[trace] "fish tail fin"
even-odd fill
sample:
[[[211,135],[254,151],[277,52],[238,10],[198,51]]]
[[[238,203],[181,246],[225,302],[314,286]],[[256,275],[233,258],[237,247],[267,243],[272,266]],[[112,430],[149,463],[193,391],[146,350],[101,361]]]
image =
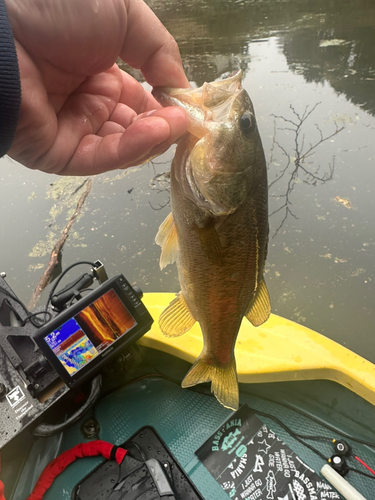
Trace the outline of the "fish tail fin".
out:
[[[235,359],[224,366],[218,366],[210,364],[206,359],[204,355],[201,355],[195,362],[185,377],[181,384],[183,388],[190,387],[200,383],[211,382],[211,392],[213,392],[216,398],[223,406],[236,410],[239,406],[239,397],[238,384]]]

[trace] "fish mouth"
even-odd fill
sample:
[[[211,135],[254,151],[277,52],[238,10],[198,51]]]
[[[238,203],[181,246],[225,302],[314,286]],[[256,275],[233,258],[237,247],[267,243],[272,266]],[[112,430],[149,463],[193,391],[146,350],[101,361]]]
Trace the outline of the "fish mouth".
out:
[[[200,88],[179,88],[157,87],[153,89],[152,94],[155,98],[163,107],[176,106],[184,109],[189,118],[188,131],[198,139],[202,138],[209,132],[213,131],[219,122],[223,122],[230,116],[233,105],[238,93],[241,89],[242,71],[240,70],[227,78],[210,83],[204,83]]]
[[[153,89],[153,95],[162,106],[177,106],[185,110],[188,116],[188,134],[180,140],[177,150],[180,154],[179,167],[172,168],[175,177],[180,185],[185,196],[194,202],[198,207],[211,212],[214,216],[228,215],[234,212],[246,194],[246,183],[244,179],[244,172],[236,170],[236,166],[233,167],[233,156],[225,153],[226,145],[229,144],[229,149],[233,148],[238,126],[238,115],[241,110],[244,90],[241,85],[242,77],[241,69],[227,78],[210,83],[204,83],[200,88],[173,88],[157,87]],[[186,148],[186,156],[181,152]]]

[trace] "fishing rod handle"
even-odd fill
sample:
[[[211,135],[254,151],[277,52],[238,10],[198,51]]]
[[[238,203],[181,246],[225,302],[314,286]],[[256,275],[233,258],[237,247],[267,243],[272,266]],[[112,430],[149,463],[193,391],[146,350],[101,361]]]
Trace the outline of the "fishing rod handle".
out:
[[[343,497],[347,500],[368,500],[360,493],[351,485],[337,472],[329,465],[327,464],[321,468],[321,473]]]

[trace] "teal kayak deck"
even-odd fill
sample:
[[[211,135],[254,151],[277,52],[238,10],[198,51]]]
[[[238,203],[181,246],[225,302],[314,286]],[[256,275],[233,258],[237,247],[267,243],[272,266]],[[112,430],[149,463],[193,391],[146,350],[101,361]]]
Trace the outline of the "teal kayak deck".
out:
[[[213,397],[190,390],[182,389],[179,384],[160,376],[144,376],[140,374],[138,380],[115,391],[111,390],[98,401],[90,414],[100,423],[100,438],[118,445],[125,441],[144,425],[153,426],[165,442],[181,465],[189,475],[206,500],[225,500],[229,498],[205,468],[196,458],[194,453],[217,428],[231,415],[232,411],[221,406]],[[300,381],[258,384],[240,384],[240,403],[246,403],[256,411],[272,414],[297,433],[335,438],[341,438],[339,433],[328,430],[315,421],[276,403],[286,403],[297,410],[312,416],[315,420],[324,422],[345,433],[375,443],[373,424],[375,420],[375,407],[338,384],[328,381]],[[25,500],[39,474],[38,470],[60,453],[85,440],[79,427],[90,416],[86,415],[83,419],[59,436],[37,441],[32,449],[12,500]],[[56,480],[45,496],[46,500],[69,500],[73,486],[101,462],[99,458],[84,458],[71,465]],[[147,348],[142,348],[149,365],[175,379],[181,380],[189,365],[185,362],[165,353]],[[269,417],[259,416],[270,428],[315,471],[319,471],[326,462],[293,438],[276,422]],[[369,500],[374,499],[375,481],[351,472],[346,478]],[[375,465],[375,449],[349,440],[356,454],[370,465]],[[327,457],[333,454],[333,445],[326,441],[307,441]],[[355,460],[350,460],[350,465],[365,472]]]

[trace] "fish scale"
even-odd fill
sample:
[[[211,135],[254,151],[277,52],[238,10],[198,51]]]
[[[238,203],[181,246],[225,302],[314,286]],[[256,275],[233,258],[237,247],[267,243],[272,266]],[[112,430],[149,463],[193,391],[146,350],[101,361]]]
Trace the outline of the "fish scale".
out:
[[[155,241],[162,247],[161,268],[176,259],[181,291],[159,318],[159,325],[164,334],[171,337],[182,335],[198,321],[202,330],[204,345],[202,352],[184,379],[182,386],[187,387],[203,382],[211,382],[211,389],[221,404],[234,409],[238,407],[238,387],[234,351],[237,335],[244,315],[253,325],[258,326],[268,319],[270,312],[269,299],[263,276],[268,240],[267,170],[262,146],[250,98],[241,85],[241,72],[224,80],[204,85],[198,89],[154,89],[153,94],[164,105],[180,105],[187,112],[189,119],[188,133],[179,141],[171,171],[171,214],[160,228]]]

